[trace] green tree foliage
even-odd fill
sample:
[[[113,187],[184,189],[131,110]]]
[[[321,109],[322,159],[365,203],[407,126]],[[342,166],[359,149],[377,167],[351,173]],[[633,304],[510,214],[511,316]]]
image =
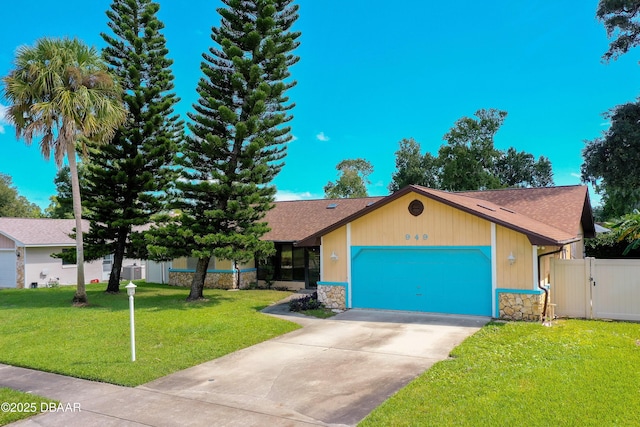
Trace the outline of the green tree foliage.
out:
[[[544,156],[542,156],[536,161],[533,155],[524,151],[518,152],[515,148],[511,147],[505,151],[501,151],[496,162],[496,173],[502,187],[544,187],[553,185],[553,176],[551,163],[549,159]]]
[[[70,170],[68,166],[64,166],[59,169],[54,180],[57,194],[50,197],[50,204],[45,210],[46,216],[50,218],[65,219],[73,219],[73,202]],[[79,181],[84,184],[84,164],[78,164],[78,169]],[[86,207],[83,203],[83,217],[86,217]]]
[[[298,46],[300,33],[290,30],[298,16],[298,6],[291,0],[223,0],[224,7],[217,9],[222,19],[219,27],[212,28],[212,38],[215,44],[203,57],[201,68],[204,73],[197,90],[200,97],[191,114],[190,135],[180,147],[181,155],[178,159],[183,177],[175,183],[178,195],[175,207],[179,213],[166,226],[149,234],[151,241],[149,249],[154,257],[191,256],[199,259],[187,301],[203,298],[204,278],[211,257],[236,261],[245,261],[270,255],[273,251],[273,243],[259,240],[269,229],[263,217],[273,204],[276,188],[270,184],[283,165],[286,143],[291,140],[290,127],[286,125],[292,118],[289,111],[294,107],[285,92],[296,84],[290,78],[289,68],[299,60],[292,52]]]
[[[157,17],[160,5],[150,0],[114,0],[107,14],[112,34],[101,34],[107,45],[103,51],[103,57],[119,80],[125,92],[123,98],[128,110],[127,121],[120,126],[107,146],[90,145],[90,161],[87,165],[83,193],[91,226],[85,238],[86,258],[92,261],[113,253],[113,263],[106,292],[119,293],[120,275],[124,257],[146,258],[146,245],[141,227],[148,224],[152,216],[164,210],[169,189],[176,176],[171,167],[178,143],[183,138],[183,124],[174,113],[174,107],[179,100],[172,91],[174,77],[170,69],[172,62],[167,56],[166,40],[162,32],[164,25]]]
[[[604,219],[615,218],[630,212],[634,209],[640,207],[640,170],[638,166],[640,162],[640,102],[623,104],[616,107],[606,114],[611,123],[610,127],[604,132],[602,136],[591,141],[587,141],[582,153],[584,161],[581,167],[581,177],[584,182],[593,184],[597,192],[602,195],[603,205],[602,214]]]
[[[373,167],[370,162],[361,158],[356,159],[349,159],[341,161],[336,167],[339,172],[339,178],[335,183],[329,182],[324,188],[326,198],[353,198],[366,197],[368,196],[366,185],[370,184],[368,177],[373,171]]]
[[[634,258],[640,258],[640,248],[634,249],[629,247],[629,242],[619,239],[620,233],[616,230],[612,228],[610,232],[597,234],[595,238],[585,239],[585,255],[591,257],[603,259]],[[613,224],[607,223],[607,227],[612,227]]]
[[[601,258],[640,258],[640,211],[636,209],[633,212],[626,214],[612,221],[605,223],[605,227],[609,228],[609,232],[600,234],[592,239],[586,239],[585,244],[586,255]]]
[[[488,110],[481,109],[475,113],[476,119],[464,117],[456,121],[453,127],[443,137],[447,143],[440,147],[438,155],[441,166],[441,188],[451,191],[500,188],[499,178],[494,173],[496,161],[499,156],[499,151],[494,148],[494,137],[508,114],[504,111],[492,109]]]
[[[640,44],[640,0],[600,0],[597,7],[596,16],[604,25],[609,38],[614,38],[611,42],[607,51],[603,56],[604,60],[608,61],[613,58],[614,60]]]
[[[640,211],[634,208],[633,212],[626,214],[616,221],[608,225],[617,233],[618,241],[621,242],[626,242],[627,246],[622,255],[627,255],[631,252],[640,250]]]
[[[45,160],[53,153],[56,163],[60,168],[66,155],[71,174],[74,217],[76,221],[77,288],[72,302],[83,305],[87,302],[85,286],[82,217],[82,209],[76,157],[76,144],[82,144],[89,139],[98,142],[108,141],[125,117],[125,110],[120,98],[122,91],[94,48],[90,48],[77,39],[60,39],[44,38],[37,41],[34,47],[23,46],[19,48],[14,63],[14,69],[4,78],[5,96],[10,103],[7,114],[16,129],[16,135],[28,144],[40,136],[40,147]]]
[[[394,192],[408,185],[419,185],[430,188],[440,188],[439,179],[439,169],[437,159],[430,153],[421,154],[420,144],[412,138],[400,140],[399,148],[396,152],[396,170],[392,176],[392,180],[389,186],[389,191]]]
[[[0,174],[0,217],[36,218],[43,216],[39,206],[28,201],[27,198],[19,194],[17,189],[13,184],[11,176],[1,173]]]
[[[475,112],[476,118],[464,117],[458,120],[450,130],[442,138],[447,142],[441,146],[436,158],[429,153],[421,156],[419,144],[413,140],[404,140],[400,142],[400,147],[396,154],[396,169],[388,189],[395,191],[407,185],[414,184],[451,191],[478,190],[512,187],[539,187],[553,185],[553,174],[551,164],[548,158],[541,156],[536,160],[532,154],[518,151],[512,147],[504,151],[496,149],[494,145],[494,137],[502,125],[507,115],[505,111],[490,109]]]

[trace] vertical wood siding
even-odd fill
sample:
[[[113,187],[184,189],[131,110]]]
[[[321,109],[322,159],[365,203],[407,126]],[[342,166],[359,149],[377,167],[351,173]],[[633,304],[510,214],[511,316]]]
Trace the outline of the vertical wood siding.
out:
[[[321,281],[328,282],[347,282],[347,258],[351,255],[347,252],[346,235],[346,226],[343,226],[322,237],[323,238],[322,253],[324,270],[322,273]],[[338,260],[335,261],[330,258],[333,251],[338,256]]]
[[[485,220],[425,197],[415,194],[408,194],[354,221],[352,225],[352,245],[357,246],[487,246],[491,244],[490,223]],[[409,203],[415,199],[420,200],[424,206],[424,212],[416,217],[410,214],[408,210]]]
[[[501,288],[531,290],[535,287],[533,275],[534,267],[532,252],[533,248],[528,239],[524,234],[516,232],[499,225],[496,225],[496,252],[497,274],[497,287]],[[516,260],[511,265],[508,258],[512,252]]]

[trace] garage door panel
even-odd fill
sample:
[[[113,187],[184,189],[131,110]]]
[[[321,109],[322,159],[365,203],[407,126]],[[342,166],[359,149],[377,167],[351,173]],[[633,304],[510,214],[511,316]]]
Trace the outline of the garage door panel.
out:
[[[352,306],[358,308],[367,308],[481,315],[491,315],[491,278],[490,247],[412,247],[408,248],[396,247],[355,247],[352,252]]]
[[[16,259],[15,250],[9,251],[0,251],[0,287],[7,287],[16,288]]]

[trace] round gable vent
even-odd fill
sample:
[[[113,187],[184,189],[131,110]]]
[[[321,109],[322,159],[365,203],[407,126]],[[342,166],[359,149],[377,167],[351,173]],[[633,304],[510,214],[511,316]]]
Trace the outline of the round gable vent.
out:
[[[417,217],[418,216],[422,214],[424,210],[424,206],[422,202],[418,200],[414,200],[409,204],[408,209],[411,214],[412,215]]]

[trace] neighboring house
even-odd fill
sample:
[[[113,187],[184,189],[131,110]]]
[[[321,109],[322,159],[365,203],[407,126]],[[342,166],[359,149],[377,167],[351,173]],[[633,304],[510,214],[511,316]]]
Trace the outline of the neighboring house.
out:
[[[62,285],[76,284],[77,278],[77,268],[75,263],[67,263],[60,259],[54,258],[50,255],[75,248],[75,240],[69,237],[75,227],[75,219],[17,218],[1,217],[0,222],[0,287],[18,288],[45,287],[58,283]],[[87,282],[94,280],[107,280],[111,267],[111,255],[102,260],[85,263],[85,275]],[[129,267],[136,263],[142,269],[138,260],[124,260],[123,265]],[[145,277],[143,271],[135,270],[141,278]],[[84,225],[88,227],[88,221]]]
[[[453,193],[409,185],[390,196],[374,198],[277,202],[266,218],[272,230],[263,239],[275,241],[276,255],[267,261],[257,261],[255,266],[241,266],[238,272],[228,263],[212,261],[212,272],[218,272],[218,279],[209,282],[209,286],[228,288],[234,273],[241,275],[241,287],[272,274],[275,284],[293,289],[317,285],[320,299],[329,306],[339,308],[368,308],[476,315],[522,319],[538,319],[549,277],[549,257],[584,258],[584,237],[594,237],[595,231],[587,187],[582,186],[512,189]],[[169,270],[169,283],[186,285],[193,271],[194,260],[182,259],[173,262],[183,268]],[[221,287],[217,285],[220,276],[228,275]]]

